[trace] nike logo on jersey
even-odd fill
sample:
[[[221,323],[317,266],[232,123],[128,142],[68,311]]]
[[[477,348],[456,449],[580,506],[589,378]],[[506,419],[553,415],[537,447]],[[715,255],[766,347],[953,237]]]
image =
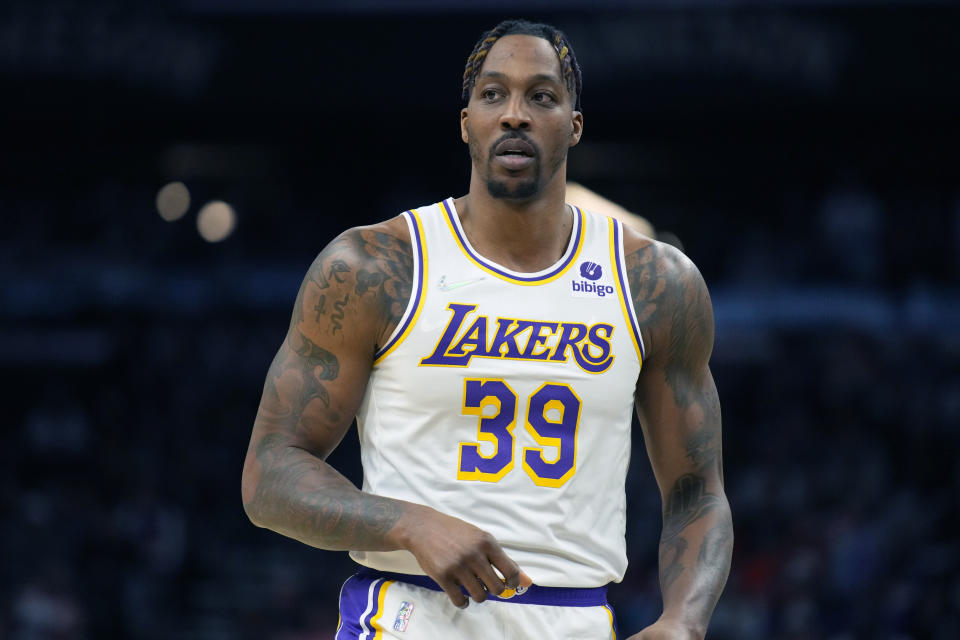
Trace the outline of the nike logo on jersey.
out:
[[[451,291],[483,280],[486,278],[484,277],[479,277],[461,281],[449,283],[446,282],[446,275],[442,276],[438,285],[438,289],[445,292]]]

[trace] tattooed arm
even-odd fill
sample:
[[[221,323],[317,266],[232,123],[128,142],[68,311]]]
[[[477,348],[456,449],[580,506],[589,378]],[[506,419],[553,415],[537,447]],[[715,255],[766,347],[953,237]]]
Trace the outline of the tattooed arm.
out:
[[[703,638],[711,615],[729,574],[733,540],[732,519],[723,484],[720,405],[708,363],[713,347],[714,332],[712,307],[704,281],[693,263],[675,248],[635,235],[626,236],[627,266],[637,316],[643,330],[647,356],[637,385],[636,402],[647,450],[662,496],[663,522],[659,551],[660,583],[665,607],[659,621],[633,637],[637,640]]]
[[[244,466],[242,489],[245,510],[253,523],[267,527],[311,545],[328,549],[383,548],[389,545],[385,537],[401,516],[403,505],[363,494],[324,462],[348,430],[361,401],[376,349],[393,330],[409,298],[413,269],[408,230],[400,219],[372,227],[351,229],[332,241],[311,265],[298,294],[287,335],[269,369]]]
[[[362,492],[324,461],[347,432],[361,403],[376,351],[385,343],[401,319],[411,294],[413,263],[408,227],[401,217],[378,225],[348,230],[325,248],[313,263],[299,290],[288,332],[268,372],[243,470],[242,494],[245,511],[253,523],[316,547],[334,550],[410,550],[426,573],[441,585],[455,605],[466,606],[461,583],[477,601],[529,580],[489,534],[467,523],[424,506]],[[506,578],[506,586],[493,571],[495,566]]]

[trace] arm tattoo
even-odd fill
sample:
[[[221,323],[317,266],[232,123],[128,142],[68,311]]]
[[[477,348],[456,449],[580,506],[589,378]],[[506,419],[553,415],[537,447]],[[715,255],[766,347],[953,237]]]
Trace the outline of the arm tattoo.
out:
[[[313,287],[321,291],[329,289],[333,283],[348,284],[348,278],[354,277],[354,305],[369,295],[375,296],[375,302],[385,327],[392,329],[400,322],[412,292],[413,255],[410,243],[390,234],[366,228],[352,230],[340,236],[325,249],[311,267],[298,296],[292,321],[291,330],[305,318],[304,298],[306,289]],[[343,309],[350,302],[345,298],[333,301],[334,310],[332,332],[342,332],[345,314]],[[312,308],[317,322],[328,312],[328,295],[321,292]],[[357,265],[355,274],[351,262]]]
[[[370,229],[362,229],[344,238],[351,243],[351,248],[355,254],[363,257],[366,264],[357,271],[354,292],[359,299],[369,295],[375,296],[378,309],[383,318],[384,335],[389,335],[402,318],[412,292],[413,262],[413,255],[410,243],[387,233]]]
[[[681,562],[682,557],[687,550],[688,544],[686,540],[682,537],[675,537],[669,540],[661,540],[659,552],[660,579],[661,591],[665,595],[672,585],[684,570],[685,566]]]
[[[345,261],[338,259],[332,261],[329,268],[329,278],[334,280],[338,283],[342,284],[344,280],[341,274],[350,272],[350,268]]]
[[[301,333],[297,332],[289,335],[268,374],[263,399],[260,404],[256,420],[265,426],[269,432],[261,439],[260,448],[275,443],[281,432],[296,432],[303,428],[314,427],[318,421],[308,409],[317,399],[324,406],[326,420],[333,424],[340,422],[340,414],[331,408],[330,396],[323,382],[335,380],[339,375],[339,361],[333,353],[317,345]],[[300,387],[294,393],[288,392],[281,394],[278,388],[278,380],[285,375],[295,375]],[[299,358],[293,359],[290,354],[296,354]]]
[[[645,326],[663,304],[665,299],[669,294],[667,290],[668,284],[661,271],[659,251],[654,243],[651,243],[626,256],[625,261],[637,319],[641,326]]]
[[[703,518],[712,518],[715,523],[701,538],[692,580],[697,585],[692,589],[694,608],[705,611],[707,620],[720,596],[730,569],[730,550],[733,540],[733,528],[725,500],[707,492],[704,478],[693,474],[686,474],[677,480],[672,489],[664,509],[664,522],[660,542],[659,558],[661,591],[665,599],[669,596],[670,588],[687,568],[682,559],[689,546],[688,538],[695,538],[694,534],[683,535],[687,527]]]
[[[729,573],[730,565],[730,557],[726,550],[733,544],[733,530],[731,521],[725,518],[707,532],[701,545],[698,555],[697,565],[700,570],[710,574],[718,574],[724,577]]]
[[[690,474],[685,474],[676,481],[671,490],[664,507],[662,541],[669,541],[681,533],[687,526],[705,516],[715,509],[721,503],[718,497],[706,491],[706,480],[701,476]]]
[[[704,472],[709,468],[717,468],[722,483],[723,479],[720,429],[721,421],[719,397],[711,377],[699,388],[690,405],[691,412],[699,421],[690,426],[689,431],[685,438],[684,444],[687,456],[696,470]]]
[[[666,381],[673,393],[677,407],[686,408],[697,400],[698,389],[691,386],[690,372],[697,362],[708,360],[712,349],[714,329],[712,309],[707,290],[702,278],[691,263],[677,254],[666,251],[657,242],[651,242],[626,257],[626,265],[638,322],[648,329],[647,334],[664,338],[665,345],[657,345],[658,356],[663,358]]]
[[[342,331],[342,322],[345,316],[344,307],[349,300],[349,294],[346,294],[342,300],[336,301],[334,302],[333,306],[336,311],[337,312],[331,315],[331,320],[333,327],[331,332],[335,335],[338,331]]]
[[[374,289],[384,281],[386,276],[380,272],[370,272],[365,269],[359,269],[357,276],[357,281],[355,291],[357,295],[362,295],[368,291]]]
[[[708,364],[714,342],[713,312],[707,289],[695,266],[677,251],[652,241],[625,258],[636,315],[649,340],[646,356],[653,369],[638,390],[651,394],[637,398],[655,403],[654,411],[670,423],[657,425],[655,433],[669,447],[681,449],[670,452],[673,462],[666,473],[677,478],[664,496],[663,521],[659,552],[660,580],[665,607],[679,607],[705,629],[729,573],[733,531],[729,508],[723,492],[720,406],[717,392]]]
[[[409,241],[405,241],[386,233],[367,229],[360,232],[361,250],[372,259],[370,268],[357,278],[356,293],[361,296],[371,293],[377,296],[388,326],[395,327],[402,317],[412,292],[413,264],[412,248]]]
[[[340,361],[335,353],[338,342],[320,336],[341,337],[351,328],[349,319],[372,311],[380,316],[383,327],[395,327],[405,310],[412,288],[413,259],[410,244],[389,234],[368,229],[355,229],[341,235],[320,254],[309,270],[297,297],[286,341],[269,372],[264,395],[257,418],[266,432],[256,445],[255,454],[262,470],[247,510],[274,529],[314,545],[329,549],[376,548],[401,515],[401,506],[394,501],[360,492],[332,469],[318,455],[293,442],[310,442],[312,433],[321,442],[337,442],[348,416],[343,416],[329,386],[340,378]],[[315,335],[309,324],[327,322]],[[307,437],[293,440],[293,434]]]
[[[325,309],[326,295],[321,294],[318,299],[317,304],[312,308],[317,312],[316,314],[315,321],[318,322],[320,321],[320,317],[325,313]]]
[[[328,409],[330,406],[329,394],[320,381],[336,379],[339,374],[339,362],[334,354],[313,343],[309,338],[300,334],[301,344],[293,347],[295,352],[303,359],[302,379],[304,384],[300,397],[303,402],[301,412],[313,398],[319,398]]]
[[[308,537],[322,542],[322,548],[344,550],[375,545],[393,526],[401,515],[401,508],[393,501],[361,492],[352,487],[344,488],[341,477],[321,468],[325,463],[298,447],[284,446],[280,434],[270,434],[264,438],[256,454],[265,470],[270,469],[269,482],[260,482],[254,499],[263,518],[276,523],[281,531],[288,531],[300,538],[305,532]]]

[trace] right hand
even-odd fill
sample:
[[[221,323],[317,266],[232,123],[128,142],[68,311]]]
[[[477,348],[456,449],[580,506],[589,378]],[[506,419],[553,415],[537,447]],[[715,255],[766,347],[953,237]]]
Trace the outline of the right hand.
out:
[[[532,585],[532,580],[505,552],[496,539],[489,533],[464,521],[426,507],[419,507],[405,514],[406,528],[404,547],[412,553],[426,574],[438,583],[456,607],[465,608],[470,601],[463,593],[461,585],[477,603],[486,601],[488,593],[499,595],[506,589],[515,589],[519,586],[528,587]],[[504,578],[497,576],[497,570]]]

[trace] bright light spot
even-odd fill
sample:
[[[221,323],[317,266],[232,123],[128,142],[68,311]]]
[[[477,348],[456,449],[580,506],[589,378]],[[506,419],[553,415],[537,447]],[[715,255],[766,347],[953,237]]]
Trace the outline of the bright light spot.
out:
[[[222,201],[210,201],[200,210],[197,220],[197,227],[201,236],[209,242],[218,242],[226,238],[234,229],[236,222],[236,216],[232,206]]]
[[[188,211],[190,204],[190,194],[188,188],[181,182],[177,181],[169,183],[161,188],[158,192],[156,198],[156,205],[159,215],[165,220],[169,222],[174,221],[182,217]]]

